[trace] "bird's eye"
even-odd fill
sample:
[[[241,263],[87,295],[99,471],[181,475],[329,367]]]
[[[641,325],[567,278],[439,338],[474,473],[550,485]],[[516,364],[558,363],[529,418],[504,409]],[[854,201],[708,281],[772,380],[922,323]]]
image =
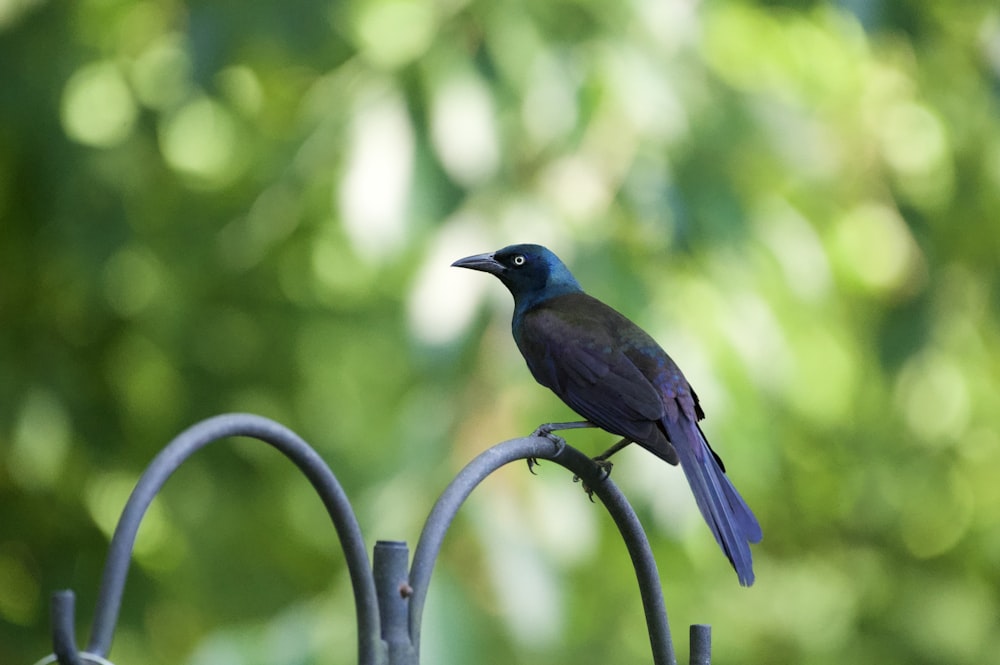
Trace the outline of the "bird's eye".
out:
[[[512,262],[515,266],[523,266],[526,262],[526,258],[522,255],[517,255],[513,257]]]

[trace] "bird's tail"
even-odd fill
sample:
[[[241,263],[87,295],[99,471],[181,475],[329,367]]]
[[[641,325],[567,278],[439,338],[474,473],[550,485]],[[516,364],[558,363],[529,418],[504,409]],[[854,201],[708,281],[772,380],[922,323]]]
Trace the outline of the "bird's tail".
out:
[[[758,543],[762,538],[762,530],[755,516],[730,481],[712,453],[698,425],[683,415],[673,423],[664,418],[664,424],[678,456],[701,513],[723,551],[729,559],[737,573],[741,585],[750,586],[754,580],[752,560],[749,543]]]

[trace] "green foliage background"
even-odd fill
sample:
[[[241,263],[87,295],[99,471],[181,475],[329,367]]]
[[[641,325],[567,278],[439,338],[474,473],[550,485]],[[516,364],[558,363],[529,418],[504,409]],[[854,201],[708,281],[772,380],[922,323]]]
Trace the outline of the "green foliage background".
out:
[[[491,444],[572,414],[531,380],[508,335],[509,298],[499,283],[447,267],[453,259],[519,241],[545,242],[566,259],[584,285],[649,329],[677,359],[704,400],[707,431],[764,527],[755,587],[742,590],[696,513],[681,474],[638,451],[622,452],[614,473],[650,531],[682,660],[689,623],[712,623],[717,663],[1000,663],[1000,497],[998,272],[1000,241],[1000,11],[993,2],[896,0],[866,2],[401,0],[231,2],[2,0],[0,21],[0,663],[31,663],[48,652],[47,596],[55,588],[77,590],[81,642],[86,637],[110,531],[136,478],[165,442],[200,418],[237,409],[270,416],[296,430],[317,448],[344,484],[368,538],[415,540],[435,497],[462,465]],[[333,531],[303,478],[267,446],[233,440],[201,452],[175,475],[143,524],[111,659],[120,665],[349,663],[355,660],[353,602]],[[519,464],[494,476],[473,496],[449,535],[430,590],[424,656],[426,663],[634,663],[650,661],[635,579],[609,518],[552,464],[533,477]],[[610,438],[571,432],[571,443],[597,454]]]

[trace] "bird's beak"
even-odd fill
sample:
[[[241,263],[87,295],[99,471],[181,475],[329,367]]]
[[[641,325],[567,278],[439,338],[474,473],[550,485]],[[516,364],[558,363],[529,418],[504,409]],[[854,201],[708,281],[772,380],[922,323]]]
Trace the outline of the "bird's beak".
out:
[[[451,264],[454,267],[459,267],[495,274],[499,274],[504,270],[504,266],[495,260],[493,252],[469,256],[460,259]]]

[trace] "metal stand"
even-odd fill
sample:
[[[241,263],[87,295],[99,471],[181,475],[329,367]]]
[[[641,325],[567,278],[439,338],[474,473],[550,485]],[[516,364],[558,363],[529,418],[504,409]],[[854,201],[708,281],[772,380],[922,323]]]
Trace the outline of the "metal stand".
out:
[[[314,450],[295,433],[270,419],[248,414],[226,414],[202,421],[179,435],[156,456],[138,482],[127,503],[111,541],[94,616],[90,642],[83,652],[77,650],[74,629],[75,619],[74,592],[67,590],[54,593],[52,600],[53,654],[39,662],[63,665],[111,665],[106,659],[117,620],[136,534],[145,511],[171,474],[194,452],[219,439],[238,435],[258,439],[279,449],[306,475],[327,508],[345,555],[354,594],[358,626],[358,665],[418,665],[422,615],[433,567],[450,524],[467,497],[490,473],[511,462],[527,459],[547,459],[567,468],[598,496],[615,521],[624,540],[636,571],[655,665],[677,665],[655,562],[647,538],[632,507],[600,466],[556,436],[534,436],[501,442],[479,455],[455,477],[434,506],[426,522],[407,573],[408,547],[403,541],[380,541],[375,544],[373,567],[369,563],[361,531],[350,504],[334,474]],[[691,664],[710,665],[710,627],[698,625],[691,627]]]

